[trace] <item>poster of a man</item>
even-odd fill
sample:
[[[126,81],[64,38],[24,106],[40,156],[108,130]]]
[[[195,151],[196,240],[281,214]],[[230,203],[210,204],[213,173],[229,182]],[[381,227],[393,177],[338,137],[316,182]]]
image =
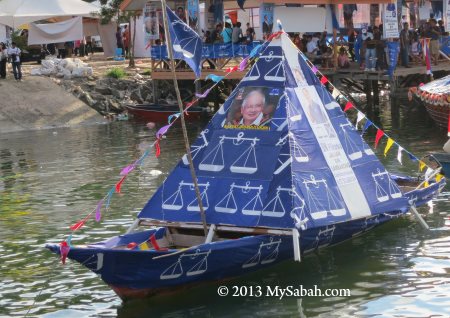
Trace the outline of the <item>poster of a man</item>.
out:
[[[189,0],[188,3],[188,17],[189,25],[192,29],[197,30],[199,21],[198,17],[199,15],[199,4],[198,0]]]
[[[261,87],[244,87],[238,92],[228,112],[226,120],[224,122],[224,128],[234,128],[261,129],[259,127],[265,127],[261,130],[268,130],[274,113],[280,98],[280,93],[278,89],[272,89]]]
[[[311,87],[305,87],[300,89],[299,99],[302,106],[307,116],[308,120],[311,124],[322,124],[328,122],[328,117],[326,113],[323,105],[320,99],[315,90],[315,88],[310,86]]]

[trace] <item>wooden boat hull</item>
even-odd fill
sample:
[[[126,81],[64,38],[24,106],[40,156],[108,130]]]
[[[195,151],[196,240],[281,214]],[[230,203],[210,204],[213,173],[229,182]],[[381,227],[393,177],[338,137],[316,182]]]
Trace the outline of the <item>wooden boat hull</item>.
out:
[[[202,282],[215,282],[243,275],[273,265],[282,261],[293,259],[293,240],[291,235],[273,235],[269,234],[245,236],[237,239],[229,239],[198,245],[182,251],[178,250],[157,251],[153,249],[149,250],[127,249],[127,245],[132,242],[140,243],[146,241],[153,233],[157,239],[164,237],[166,228],[161,227],[143,231],[114,237],[106,241],[80,247],[71,247],[68,258],[77,261],[100,276],[116,293],[124,301],[152,296],[158,294],[165,294],[174,292]],[[400,216],[407,211],[392,211],[392,212],[380,214],[361,219],[301,231],[300,240],[301,253],[304,255],[321,248],[337,244],[358,235],[364,233],[377,226]],[[405,195],[418,206],[427,202],[436,195],[445,184],[443,179],[438,183],[433,183],[429,187],[409,192]],[[59,254],[59,245],[55,244],[45,246],[54,253]],[[412,179],[397,177],[405,182]],[[170,255],[165,257],[157,258],[163,255]]]
[[[145,104],[140,105],[126,105],[127,112],[132,115],[134,119],[138,120],[156,122],[167,122],[169,116],[179,112],[178,105],[167,105]],[[199,107],[191,107],[188,112],[187,116],[184,117],[188,121],[196,121],[200,120],[205,117],[206,112],[203,108]]]

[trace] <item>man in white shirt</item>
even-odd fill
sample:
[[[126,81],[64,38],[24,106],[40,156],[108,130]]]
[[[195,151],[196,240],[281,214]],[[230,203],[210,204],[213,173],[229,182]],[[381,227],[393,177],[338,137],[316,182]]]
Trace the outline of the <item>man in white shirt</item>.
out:
[[[13,69],[14,76],[17,82],[22,80],[22,74],[21,69],[20,58],[21,50],[17,47],[15,42],[11,42],[11,47],[9,47],[7,51],[7,55],[10,57]]]

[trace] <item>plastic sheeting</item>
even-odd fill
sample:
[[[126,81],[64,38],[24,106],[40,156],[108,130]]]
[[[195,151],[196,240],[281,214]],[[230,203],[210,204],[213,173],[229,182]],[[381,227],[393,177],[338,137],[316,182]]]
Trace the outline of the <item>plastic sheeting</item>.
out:
[[[82,17],[76,17],[65,21],[54,23],[42,24],[30,23],[29,28],[28,45],[38,44],[43,44],[56,43],[79,40],[83,38],[83,26]]]

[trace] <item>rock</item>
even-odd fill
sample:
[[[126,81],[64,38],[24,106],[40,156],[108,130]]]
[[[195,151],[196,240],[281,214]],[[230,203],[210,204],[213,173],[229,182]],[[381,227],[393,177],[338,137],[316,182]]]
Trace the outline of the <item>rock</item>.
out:
[[[108,99],[108,102],[110,111],[117,112],[121,112],[123,111],[123,107],[120,104],[120,103],[115,100],[111,99]]]
[[[90,94],[93,99],[99,101],[103,101],[107,99],[104,95],[98,93],[92,92]]]
[[[130,99],[140,104],[144,103],[143,102],[143,98],[142,97],[139,89],[135,89],[137,90],[132,91],[130,95]]]
[[[120,90],[115,89],[111,90],[112,94],[115,98],[119,99],[123,99],[125,95],[125,92]]]
[[[95,89],[95,91],[101,94],[106,95],[111,95],[112,93],[110,88],[106,86],[96,86]]]
[[[91,107],[93,107],[95,103],[95,102],[92,98],[89,93],[84,92],[80,95],[79,99]]]

